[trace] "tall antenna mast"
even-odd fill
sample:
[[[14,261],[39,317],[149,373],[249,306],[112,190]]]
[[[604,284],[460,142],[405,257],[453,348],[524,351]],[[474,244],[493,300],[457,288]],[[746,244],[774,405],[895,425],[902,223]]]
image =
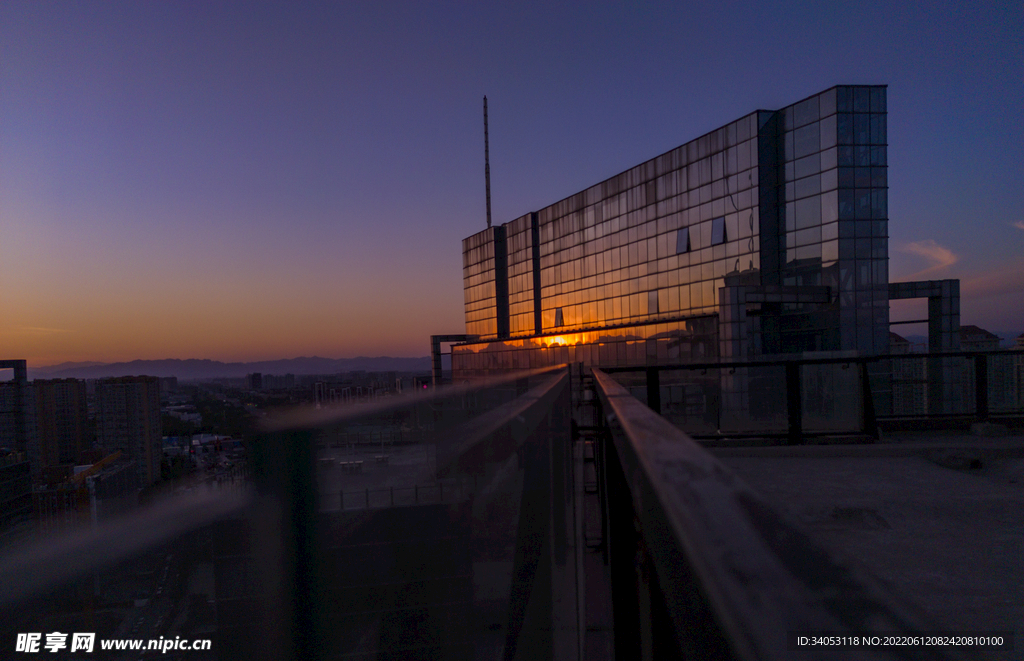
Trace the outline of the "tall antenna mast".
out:
[[[485,146],[485,175],[486,197],[487,223],[488,228],[492,227],[491,210],[490,176],[489,159],[489,146],[488,123],[488,117],[487,98],[485,95],[483,100],[484,112]]]

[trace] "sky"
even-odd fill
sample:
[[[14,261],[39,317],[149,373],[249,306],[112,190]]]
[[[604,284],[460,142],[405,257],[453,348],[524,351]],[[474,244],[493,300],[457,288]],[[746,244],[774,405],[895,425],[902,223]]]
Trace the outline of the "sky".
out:
[[[837,84],[888,84],[890,280],[961,278],[962,320],[998,332],[1024,333],[1024,14],[1014,3],[912,2],[533,3],[415,2],[6,2],[0,7],[0,354],[41,366],[71,361],[191,358],[242,361],[302,356],[428,355],[430,334],[464,333],[460,240],[486,227],[481,97],[488,95],[493,217],[498,224],[537,210],[760,108],[775,110]],[[894,307],[893,318],[917,318],[913,309]]]

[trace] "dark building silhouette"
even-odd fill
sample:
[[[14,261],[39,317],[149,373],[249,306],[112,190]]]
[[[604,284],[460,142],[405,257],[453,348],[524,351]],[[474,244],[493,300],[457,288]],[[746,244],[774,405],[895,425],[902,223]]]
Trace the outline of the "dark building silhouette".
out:
[[[86,385],[84,381],[75,379],[36,380],[33,383],[36,405],[36,416],[41,465],[44,470],[59,465],[80,463],[82,450],[87,449],[91,443],[91,439],[87,439],[87,404]]]
[[[246,376],[246,383],[247,387],[251,390],[261,390],[263,387],[263,379],[261,373],[251,373]]]
[[[23,538],[31,532],[32,520],[32,482],[30,465],[24,453],[0,449],[0,547]]]
[[[10,369],[14,372],[12,380],[0,382],[0,448],[23,454],[29,462],[33,478],[39,477],[41,469],[36,424],[36,412],[34,390],[27,378],[27,360],[0,360],[0,369]]]
[[[136,462],[140,485],[144,487],[160,480],[160,464],[162,457],[162,437],[160,411],[159,378],[147,376],[132,376],[97,380],[96,387],[97,444],[109,451],[120,450],[129,458]]]

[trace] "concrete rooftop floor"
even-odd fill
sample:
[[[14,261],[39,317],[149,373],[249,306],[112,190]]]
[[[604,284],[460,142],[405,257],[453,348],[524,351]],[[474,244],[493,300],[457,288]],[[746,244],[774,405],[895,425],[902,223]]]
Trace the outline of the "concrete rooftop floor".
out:
[[[858,565],[892,587],[893,592],[921,608],[938,626],[951,631],[974,632],[1015,631],[1015,649],[1007,659],[1024,660],[1024,435],[989,438],[933,432],[885,434],[881,443],[866,445],[819,445],[782,447],[716,448],[710,450],[765,497],[778,510],[796,520],[839,558]]]

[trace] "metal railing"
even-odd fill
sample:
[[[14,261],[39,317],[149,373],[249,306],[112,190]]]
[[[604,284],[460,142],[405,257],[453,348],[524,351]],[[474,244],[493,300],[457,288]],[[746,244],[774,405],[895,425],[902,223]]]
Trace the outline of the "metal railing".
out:
[[[902,421],[934,420],[944,424],[986,421],[1020,422],[1024,417],[1024,350],[990,350],[934,353],[891,354],[878,356],[800,357],[767,360],[614,367],[603,368],[651,408],[696,438],[735,437],[783,437],[793,444],[812,436],[858,434],[878,438],[880,424],[894,425]]]
[[[865,574],[839,563],[801,529],[782,517],[713,456],[634,397],[608,375],[595,368],[594,379],[606,432],[598,447],[602,491],[607,494],[604,515],[615,624],[615,657],[625,659],[683,658],[688,659],[929,659],[962,658],[946,649],[913,647],[864,650],[848,649],[798,649],[794,643],[797,635],[863,636],[881,632],[910,636],[930,630],[914,607],[904,604]]]
[[[334,409],[292,411],[274,417],[247,450],[251,479],[177,495],[123,517],[0,553],[0,645],[14,646],[14,631],[96,631],[99,636],[140,639],[179,636],[214,639],[212,653],[187,658],[315,659],[424,658],[481,659],[592,658],[588,641],[601,579],[609,583],[610,658],[793,659],[792,637],[803,632],[914,634],[928,629],[919,614],[857,571],[839,563],[664,417],[645,406],[604,371],[586,372],[559,367],[511,374],[501,379]],[[798,658],[959,659],[944,648],[801,651]],[[770,367],[794,377],[798,394],[809,364],[845,372],[835,359]],[[586,499],[599,503],[597,522],[587,520]],[[853,375],[864,375],[866,361],[846,359]],[[388,445],[386,438],[416,439]],[[663,392],[656,379],[648,392]]]
[[[121,517],[0,551],[0,644],[14,653],[17,632],[94,631],[98,638],[213,638],[212,651],[187,658],[319,659],[336,658],[474,658],[480,649],[488,659],[517,648],[520,656],[548,655],[553,645],[576,647],[570,627],[554,626],[554,583],[574,584],[575,570],[556,555],[572,542],[548,529],[553,492],[564,500],[564,479],[552,473],[553,464],[566,468],[565,450],[570,436],[568,372],[564,367],[522,372],[470,386],[437,389],[360,405],[288,412],[274,417],[247,450],[253,481],[192,488]]]

